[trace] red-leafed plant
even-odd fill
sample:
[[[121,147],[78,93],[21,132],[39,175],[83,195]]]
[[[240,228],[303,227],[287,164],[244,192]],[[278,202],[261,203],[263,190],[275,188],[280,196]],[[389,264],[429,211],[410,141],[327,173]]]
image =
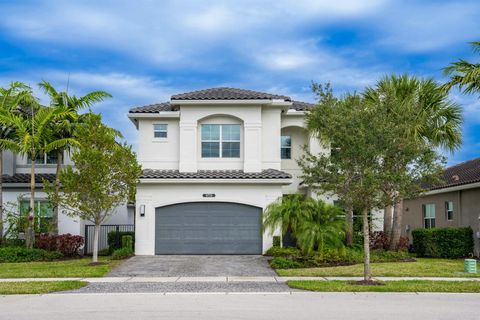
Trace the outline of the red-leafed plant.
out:
[[[371,233],[370,238],[370,248],[373,249],[381,249],[388,250],[390,242],[388,235],[385,232],[381,231],[376,231]]]
[[[84,238],[81,236],[68,234],[56,235],[42,234],[37,237],[36,246],[37,248],[46,250],[51,251],[58,251],[62,253],[66,257],[70,257],[78,255],[79,249],[83,246],[84,242]]]

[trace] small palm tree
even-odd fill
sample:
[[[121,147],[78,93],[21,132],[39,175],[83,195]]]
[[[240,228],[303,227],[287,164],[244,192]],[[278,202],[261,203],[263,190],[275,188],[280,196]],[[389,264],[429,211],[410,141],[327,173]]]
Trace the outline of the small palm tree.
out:
[[[289,229],[290,229],[294,237],[300,223],[306,216],[306,212],[303,208],[303,203],[305,199],[305,196],[297,194],[293,194],[291,195],[286,195],[267,206],[264,215],[264,219],[263,226],[265,230],[269,229],[274,233],[279,227],[283,236]]]
[[[78,115],[79,111],[86,108],[90,108],[94,104],[102,101],[106,98],[111,97],[111,95],[102,91],[93,91],[79,98],[73,95],[68,95],[68,92],[58,92],[48,81],[43,81],[38,85],[50,97],[50,107],[56,109],[62,109],[68,111],[67,116],[58,119],[54,122],[52,122],[52,129],[56,140],[63,139],[71,139],[73,142],[75,127],[82,123],[83,117]],[[53,196],[58,197],[60,190],[60,184],[59,179],[61,166],[63,159],[63,155],[65,151],[70,151],[73,145],[69,143],[62,146],[62,147],[53,151],[57,153],[56,176],[54,185],[55,195]],[[50,233],[54,234],[58,234],[58,206],[54,204],[53,209],[53,215],[51,224]]]
[[[265,211],[264,228],[269,228],[273,231],[280,227],[283,236],[289,228],[298,245],[305,253],[309,253],[318,248],[319,252],[323,254],[325,247],[343,247],[343,242],[345,235],[345,219],[344,215],[339,207],[327,204],[323,201],[310,198],[306,198],[302,195],[288,195],[269,205]]]
[[[297,244],[306,254],[310,253],[316,248],[321,258],[326,248],[343,248],[344,244],[346,225],[345,215],[339,207],[325,203],[324,201],[307,198],[303,206],[306,213],[307,218],[300,220],[297,230]]]
[[[56,138],[55,133],[52,129],[52,124],[66,117],[76,117],[70,110],[63,108],[55,108],[41,107],[35,101],[31,101],[30,110],[23,110],[16,112],[12,112],[0,110],[0,123],[12,129],[14,133],[12,137],[0,138],[0,148],[8,149],[18,154],[26,156],[31,163],[30,192],[30,204],[28,218],[29,222],[27,227],[25,240],[27,248],[32,248],[34,243],[34,230],[35,170],[35,162],[38,156],[51,152],[70,144],[75,144],[75,140],[70,138],[64,138],[60,139]]]
[[[19,82],[12,82],[9,87],[5,88],[0,87],[0,110],[4,112],[10,112],[14,110],[20,106],[31,95],[31,89],[23,83]],[[0,147],[0,245],[2,242],[4,233],[3,224],[3,191],[2,187],[3,183],[3,153],[4,149]],[[4,125],[0,123],[0,139],[6,139],[12,137],[13,131],[11,127]]]
[[[452,63],[443,70],[445,75],[450,76],[450,80],[444,85],[444,89],[449,90],[453,87],[456,86],[465,93],[480,93],[480,63],[471,63],[465,60],[461,59],[457,61]],[[480,53],[480,42],[472,42],[471,44],[474,52]]]

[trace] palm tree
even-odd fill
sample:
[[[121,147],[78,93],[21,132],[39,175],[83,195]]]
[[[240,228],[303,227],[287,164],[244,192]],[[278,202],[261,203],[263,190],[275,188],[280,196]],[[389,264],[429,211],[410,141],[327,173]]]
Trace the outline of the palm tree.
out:
[[[306,254],[310,253],[316,248],[321,258],[327,247],[332,248],[340,248],[344,247],[343,240],[345,237],[345,228],[346,223],[344,215],[339,207],[325,203],[324,201],[307,198],[303,206],[307,216],[305,219],[300,220],[297,230],[297,244]]]
[[[303,208],[303,204],[306,196],[298,194],[293,194],[291,195],[286,195],[267,206],[264,215],[264,219],[263,226],[264,230],[269,229],[273,232],[279,228],[283,236],[289,229],[294,237],[296,235],[299,224],[306,216],[306,212]]]
[[[0,148],[8,149],[18,154],[26,156],[31,162],[30,193],[30,204],[28,218],[28,226],[26,232],[26,246],[32,249],[34,242],[34,224],[35,176],[35,162],[37,157],[71,144],[75,143],[74,139],[69,138],[57,139],[51,125],[51,124],[65,117],[76,117],[70,110],[63,108],[55,108],[41,107],[35,103],[31,103],[31,110],[21,110],[17,112],[0,111],[0,123],[15,130],[13,136],[0,139]]]
[[[23,83],[19,82],[11,82],[8,88],[4,88],[0,87],[0,110],[3,112],[10,112],[16,109],[28,99],[28,97],[31,97],[31,89]],[[3,226],[3,187],[2,189],[3,181],[3,153],[4,149],[0,147],[0,245],[3,240],[4,231]],[[11,137],[13,133],[13,131],[11,127],[4,125],[0,123],[0,139],[5,139]]]
[[[50,97],[50,107],[56,109],[63,109],[68,111],[68,115],[59,119],[52,124],[52,129],[54,133],[55,139],[74,139],[74,133],[75,127],[82,121],[82,117],[77,115],[81,109],[89,108],[96,103],[101,102],[106,98],[111,97],[111,95],[102,91],[93,91],[79,98],[73,95],[68,95],[68,92],[58,92],[48,81],[43,81],[38,85]],[[61,166],[63,159],[63,155],[65,151],[70,151],[72,144],[70,143],[65,145],[53,151],[57,153],[56,176],[54,185],[56,198],[60,191],[60,185],[59,178]],[[50,233],[54,234],[58,234],[58,206],[54,204],[53,209],[53,214]]]
[[[447,91],[456,86],[465,93],[480,93],[480,63],[471,63],[465,60],[461,59],[457,61],[450,64],[450,65],[443,69],[445,75],[450,76],[450,80],[443,86]],[[474,52],[480,53],[480,42],[471,42],[472,47]]]
[[[389,116],[396,120],[400,127],[407,128],[399,139],[415,142],[419,148],[426,146],[444,149],[448,151],[453,151],[461,145],[461,128],[463,120],[461,106],[449,100],[447,92],[437,83],[431,79],[420,79],[406,75],[397,76],[393,75],[382,79],[372,88],[367,88],[364,94],[365,100],[369,103],[375,104],[388,112]],[[390,239],[390,247],[394,249],[401,235],[401,226],[403,214],[403,194],[393,185],[388,185],[389,181],[386,181],[387,186],[384,191],[387,197],[391,197],[390,202],[394,205],[393,224]],[[408,163],[403,163],[397,154],[386,154],[384,158],[384,166],[391,166],[398,170],[408,170]],[[408,125],[401,126],[408,121]]]

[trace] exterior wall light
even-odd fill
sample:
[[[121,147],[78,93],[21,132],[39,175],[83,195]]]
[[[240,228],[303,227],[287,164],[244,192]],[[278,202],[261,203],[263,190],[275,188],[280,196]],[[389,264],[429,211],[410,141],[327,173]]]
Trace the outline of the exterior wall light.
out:
[[[140,210],[140,216],[143,217],[145,216],[145,205],[140,205],[139,212]]]

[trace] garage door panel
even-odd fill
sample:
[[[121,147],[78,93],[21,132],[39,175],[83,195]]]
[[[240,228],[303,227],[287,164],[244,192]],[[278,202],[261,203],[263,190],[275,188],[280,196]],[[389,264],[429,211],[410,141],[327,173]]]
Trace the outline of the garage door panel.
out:
[[[156,254],[262,254],[261,220],[262,210],[256,207],[232,203],[188,203],[158,208],[156,210]]]

